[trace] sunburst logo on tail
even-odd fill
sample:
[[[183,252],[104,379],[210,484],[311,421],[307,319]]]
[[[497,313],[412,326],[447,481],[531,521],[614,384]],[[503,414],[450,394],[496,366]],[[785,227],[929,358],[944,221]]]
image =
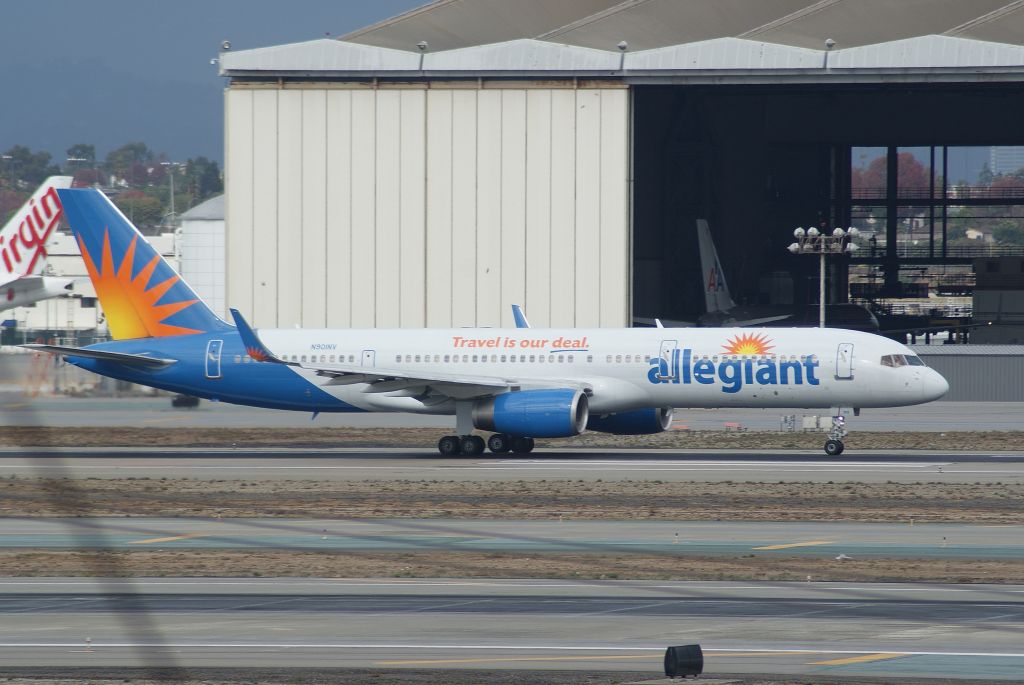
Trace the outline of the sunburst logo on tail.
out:
[[[96,267],[95,261],[80,236],[78,241],[84,262],[102,306],[112,335],[116,339],[127,339],[191,334],[202,332],[195,329],[163,323],[170,317],[194,304],[196,299],[160,304],[156,304],[181,278],[175,274],[150,287],[149,282],[160,261],[159,255],[155,255],[132,277],[136,247],[138,236],[133,236],[119,264],[115,269],[108,229],[104,233],[100,269]]]
[[[727,342],[723,347],[724,352],[731,354],[742,355],[765,355],[773,346],[770,338],[763,334],[742,334],[737,335]]]
[[[269,355],[262,349],[255,347],[247,346],[246,349],[247,354],[253,359],[260,362],[264,362],[269,360]]]

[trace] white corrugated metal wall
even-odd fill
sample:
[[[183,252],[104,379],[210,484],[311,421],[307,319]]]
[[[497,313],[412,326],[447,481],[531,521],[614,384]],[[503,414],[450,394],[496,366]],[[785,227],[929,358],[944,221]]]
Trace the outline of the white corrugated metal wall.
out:
[[[226,95],[227,297],[231,305],[250,315],[257,326],[399,327],[512,326],[509,304],[521,302],[534,326],[625,326],[630,315],[629,156],[629,96],[624,87],[474,87],[370,86],[341,84],[278,87],[232,84]]]

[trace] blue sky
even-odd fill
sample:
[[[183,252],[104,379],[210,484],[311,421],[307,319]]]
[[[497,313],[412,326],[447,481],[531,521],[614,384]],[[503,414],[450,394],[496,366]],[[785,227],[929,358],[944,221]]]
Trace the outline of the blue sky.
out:
[[[223,157],[223,89],[225,82],[211,63],[223,39],[230,40],[234,50],[281,44],[343,34],[423,4],[426,0],[175,0],[160,2],[147,0],[1,0],[0,11],[0,151],[17,144],[48,151],[62,162],[67,148],[76,143],[94,143],[101,159],[109,150],[126,142],[141,141],[176,160],[203,155],[220,161]]]

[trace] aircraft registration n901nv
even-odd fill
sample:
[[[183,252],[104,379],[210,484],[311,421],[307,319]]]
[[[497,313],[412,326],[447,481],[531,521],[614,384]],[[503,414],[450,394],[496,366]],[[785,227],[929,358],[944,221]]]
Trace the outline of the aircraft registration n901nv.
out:
[[[234,326],[218,318],[105,196],[95,190],[62,190],[59,195],[115,340],[82,348],[47,345],[25,346],[62,355],[73,364],[102,375],[208,399],[260,407],[315,412],[381,411],[455,415],[455,434],[441,438],[437,447],[443,455],[481,455],[486,445],[474,428],[493,432],[486,444],[494,453],[531,451],[534,438],[570,437],[589,430],[625,435],[663,432],[671,425],[673,408],[756,407],[852,408],[912,405],[938,399],[949,389],[946,381],[902,344],[872,334],[838,329],[516,329],[339,330],[279,329],[254,331],[234,309]],[[843,422],[836,421],[825,450],[832,455],[842,452]]]

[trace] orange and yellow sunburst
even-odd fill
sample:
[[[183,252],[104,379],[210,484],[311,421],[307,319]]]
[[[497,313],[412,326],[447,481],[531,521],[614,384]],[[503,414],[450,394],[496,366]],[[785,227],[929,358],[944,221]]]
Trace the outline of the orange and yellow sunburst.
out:
[[[732,339],[726,342],[723,348],[726,353],[741,355],[760,355],[767,354],[769,350],[773,347],[769,338],[763,334],[744,334],[736,336]]]
[[[181,277],[174,275],[148,289],[147,285],[161,258],[157,254],[132,278],[137,235],[132,238],[116,270],[114,266],[108,231],[104,231],[101,268],[97,269],[93,259],[80,237],[78,241],[83,259],[105,314],[108,326],[114,339],[127,339],[181,335],[202,332],[198,330],[162,323],[169,317],[196,303],[195,299],[159,305],[156,304]]]
[[[247,355],[256,361],[264,362],[269,360],[269,355],[262,349],[254,347],[246,347]]]

